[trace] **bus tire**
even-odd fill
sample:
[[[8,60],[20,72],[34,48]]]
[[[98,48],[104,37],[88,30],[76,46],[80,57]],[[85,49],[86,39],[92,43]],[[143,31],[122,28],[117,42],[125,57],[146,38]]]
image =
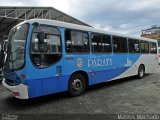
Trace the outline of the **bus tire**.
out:
[[[140,79],[144,77],[145,75],[145,70],[144,65],[140,65],[138,71],[138,78]]]
[[[81,95],[83,92],[84,94],[84,92],[86,88],[86,81],[84,76],[80,74],[76,73],[77,74],[73,74],[70,78],[68,87],[68,91],[71,96],[75,97]]]

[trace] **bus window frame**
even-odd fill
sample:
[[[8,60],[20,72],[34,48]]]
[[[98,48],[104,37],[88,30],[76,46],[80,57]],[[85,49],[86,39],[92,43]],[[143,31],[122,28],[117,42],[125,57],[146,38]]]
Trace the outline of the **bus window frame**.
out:
[[[157,46],[156,42],[150,41],[148,41],[149,45],[149,54],[157,54],[158,47]],[[156,47],[156,53],[151,53],[150,48],[150,43],[155,43]]]
[[[113,54],[113,44],[112,41],[113,43],[112,39],[112,35],[108,34],[106,34],[95,32],[91,32],[90,35],[90,39],[91,53],[94,54]],[[101,44],[102,42],[102,36],[104,35],[105,36],[109,36],[110,37],[111,51],[109,52],[94,52],[92,45],[92,35],[93,35],[96,34],[101,35]]]
[[[113,51],[112,49],[113,53],[114,54],[128,54],[129,52],[128,41],[128,37],[115,35],[112,35],[112,45]],[[126,46],[127,44],[126,49],[128,51],[124,52],[115,52],[114,49],[114,38],[113,40],[114,37],[125,38],[126,40]]]
[[[141,39],[140,42],[140,53],[143,54],[150,54],[149,46],[149,42],[150,41],[146,40]],[[141,47],[141,44],[142,40],[144,43],[148,43],[148,52],[143,53],[145,52],[142,53]]]
[[[61,58],[56,62],[48,66],[44,67],[38,67],[34,64],[32,59],[31,56],[31,48],[32,40],[33,32],[35,28],[34,29],[32,24],[32,27],[30,39],[29,50],[29,58],[33,66],[37,69],[43,69],[47,68],[52,67],[56,64],[62,60],[63,56],[63,46],[62,37],[62,33],[60,29],[59,28],[61,27],[50,25],[45,24],[41,24],[38,26],[52,27],[56,28],[60,33],[61,34],[57,36],[60,36],[61,52]],[[57,34],[52,34],[55,35]]]
[[[90,46],[91,41],[90,41],[90,34],[89,31],[77,30],[77,29],[72,29],[72,28],[64,28],[65,30],[64,30],[64,49],[66,54],[68,54],[68,55],[77,55],[78,54],[82,55],[82,54],[87,55],[91,53],[91,46]],[[74,52],[74,53],[73,52],[67,52],[66,48],[67,49],[67,42],[66,42],[67,40],[66,40],[66,35],[65,34],[67,30],[70,30],[70,31],[77,31],[77,32],[87,33],[88,36],[88,47],[90,48],[88,49],[89,51],[88,52]],[[72,45],[72,42],[71,42],[71,45]],[[72,49],[72,46],[71,46]],[[72,41],[72,40],[71,41]]]
[[[128,53],[131,54],[140,54],[141,52],[140,44],[140,40],[138,39],[133,38],[128,38]],[[130,52],[129,45],[129,43],[130,39],[133,40],[137,40],[138,42],[139,48],[139,52]]]

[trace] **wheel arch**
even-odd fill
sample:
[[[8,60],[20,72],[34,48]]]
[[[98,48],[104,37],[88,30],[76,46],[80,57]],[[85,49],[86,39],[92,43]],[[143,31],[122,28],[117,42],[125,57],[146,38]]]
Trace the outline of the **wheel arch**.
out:
[[[141,63],[138,68],[139,70],[140,66],[143,66],[144,68],[145,73],[146,71],[146,69],[144,63]]]
[[[88,87],[89,83],[89,77],[86,71],[80,70],[74,72],[70,75],[69,80],[70,80],[73,75],[76,74],[80,74],[84,76],[86,81],[86,84]]]

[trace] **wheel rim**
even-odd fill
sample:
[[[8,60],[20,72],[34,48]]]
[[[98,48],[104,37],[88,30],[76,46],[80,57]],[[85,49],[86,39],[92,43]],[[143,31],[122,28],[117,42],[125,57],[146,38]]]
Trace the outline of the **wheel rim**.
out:
[[[73,79],[72,85],[72,89],[75,91],[80,91],[82,88],[82,81],[79,79],[75,79],[74,81]]]

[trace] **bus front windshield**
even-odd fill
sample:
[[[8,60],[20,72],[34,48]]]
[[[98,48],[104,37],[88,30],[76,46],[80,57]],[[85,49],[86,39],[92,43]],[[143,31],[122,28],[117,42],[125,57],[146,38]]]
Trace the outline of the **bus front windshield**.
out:
[[[22,25],[21,25],[15,28],[10,31],[9,36],[8,43],[7,54],[5,62],[4,71],[12,71],[20,69],[24,66],[25,60],[25,46],[27,37],[28,29],[28,24],[24,24]]]

